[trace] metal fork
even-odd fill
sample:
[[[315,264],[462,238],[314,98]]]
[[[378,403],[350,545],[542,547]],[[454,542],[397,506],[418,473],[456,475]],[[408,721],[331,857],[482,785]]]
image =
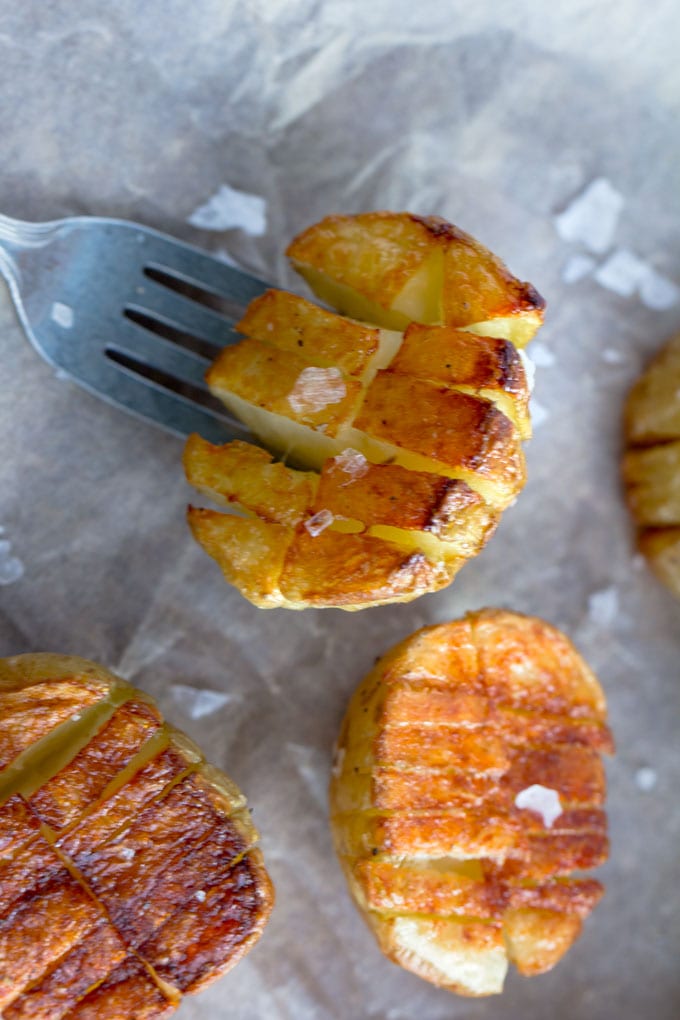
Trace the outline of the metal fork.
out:
[[[196,248],[139,225],[114,219],[82,217],[39,223],[20,222],[0,215],[0,273],[6,277],[20,319],[31,343],[48,362],[89,391],[176,434],[185,435],[195,431],[216,443],[250,435],[210,394],[204,381],[205,370],[221,348],[239,338],[233,327],[248,303],[268,288],[265,283],[210,256]]]

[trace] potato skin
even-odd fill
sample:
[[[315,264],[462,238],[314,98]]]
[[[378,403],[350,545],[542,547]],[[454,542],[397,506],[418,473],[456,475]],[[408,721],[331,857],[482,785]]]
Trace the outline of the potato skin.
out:
[[[622,462],[622,475],[629,511],[638,528],[638,546],[655,575],[676,597],[680,598],[680,396],[680,333],[663,346],[631,389],[625,405],[624,418],[626,449]]]
[[[152,700],[96,664],[74,657],[39,654],[0,660],[0,731],[13,732],[29,714],[42,722],[28,729],[21,742],[5,740],[0,790],[0,1007],[7,1020],[26,1020],[30,1017],[160,1018],[173,1014],[183,993],[201,989],[232,967],[259,938],[273,905],[273,893],[243,796],[228,778],[207,764],[193,743],[164,722]]]
[[[499,610],[482,610],[461,620],[421,629],[381,658],[353,695],[340,731],[330,789],[331,826],[336,849],[354,899],[387,956],[427,980],[460,994],[476,996],[501,992],[508,961],[526,975],[551,969],[569,947],[604,890],[597,881],[571,873],[602,864],[608,853],[604,808],[605,780],[599,750],[612,748],[603,693],[595,677],[564,635],[541,620]],[[516,801],[519,794],[537,788],[557,796],[559,808],[554,818]],[[542,720],[527,742],[526,717]]]

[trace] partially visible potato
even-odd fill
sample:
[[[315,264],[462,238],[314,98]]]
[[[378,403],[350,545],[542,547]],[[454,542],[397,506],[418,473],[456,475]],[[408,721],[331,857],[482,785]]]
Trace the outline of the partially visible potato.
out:
[[[386,956],[425,979],[459,994],[477,996],[501,992],[509,960],[525,975],[549,970],[571,945],[604,890],[596,880],[571,873],[599,865],[606,859],[605,776],[599,752],[613,750],[603,693],[594,675],[564,635],[539,619],[487,609],[457,621],[421,629],[380,659],[352,696],[338,740],[330,790],[331,825],[336,849],[353,896]]]
[[[494,337],[505,337],[522,348],[542,325],[545,302],[529,283],[523,283],[512,276],[500,260],[473,238],[439,217],[420,217],[405,213],[376,212],[350,216],[330,216],[301,233],[286,250],[293,264],[320,299],[351,317],[401,331],[412,321],[428,324],[443,324]]]
[[[623,460],[622,470],[628,504],[632,515],[639,529],[638,544],[656,575],[676,596],[680,597],[680,334],[664,346],[630,391],[625,410],[625,433],[628,447]]]
[[[199,749],[185,736],[164,722],[153,700],[96,664],[71,656],[32,654],[0,660],[0,1011],[5,1020],[65,1017],[150,1020],[173,1014],[183,994],[201,990],[231,968],[259,939],[272,909],[273,893],[244,796],[227,776],[206,763]]]

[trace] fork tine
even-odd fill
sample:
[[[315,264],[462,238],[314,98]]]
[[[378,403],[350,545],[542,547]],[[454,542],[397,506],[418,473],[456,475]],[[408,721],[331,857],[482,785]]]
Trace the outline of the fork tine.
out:
[[[207,254],[196,248],[177,241],[168,239],[163,235],[154,233],[153,238],[150,242],[149,260],[146,264],[148,268],[165,270],[171,274],[183,277],[186,281],[204,289],[210,290],[244,307],[268,288],[268,284]]]
[[[121,406],[137,416],[152,420],[166,430],[183,438],[193,432],[197,432],[210,441],[216,443],[224,443],[234,439],[252,439],[252,435],[241,423],[197,404],[189,398],[168,390],[151,380],[138,376],[132,371],[107,359],[102,355],[97,366],[96,378],[91,375],[88,379],[78,378],[74,380],[98,396],[115,405]]]
[[[138,287],[137,300],[128,303],[126,307],[151,315],[190,335],[206,340],[220,348],[236,341],[237,335],[233,329],[233,322],[216,312],[150,279],[145,279],[143,289]]]
[[[193,385],[206,389],[205,374],[210,364],[210,360],[184,348],[173,342],[145,329],[142,325],[124,318],[116,330],[115,339],[111,346],[128,354],[135,359],[145,362],[149,367],[157,368],[179,380],[189,382]]]

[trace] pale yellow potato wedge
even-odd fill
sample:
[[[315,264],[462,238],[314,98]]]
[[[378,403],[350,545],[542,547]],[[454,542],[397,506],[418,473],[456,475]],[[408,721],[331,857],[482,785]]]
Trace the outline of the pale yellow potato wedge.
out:
[[[680,599],[680,334],[664,346],[632,388],[625,406],[625,432],[627,447],[622,464],[622,473],[629,509],[638,529],[638,545],[655,575]]]
[[[531,339],[543,321],[544,301],[533,287],[514,278],[499,259],[470,236],[438,217],[420,217],[405,213],[376,212],[349,216],[330,216],[301,233],[286,250],[294,266],[321,300],[351,317],[394,329],[404,329],[411,321],[468,328],[477,333],[506,338],[521,348]]]
[[[0,1005],[5,1020],[25,1020],[29,1017],[158,1018],[172,1015],[184,993],[198,991],[230,969],[260,937],[272,908],[273,889],[263,863],[245,798],[231,780],[207,762],[189,739],[165,724],[153,700],[96,664],[74,657],[43,654],[0,659],[0,730],[11,730],[29,716],[43,723],[25,730],[23,741],[4,741],[0,772]]]
[[[462,995],[480,996],[501,992],[509,961],[527,976],[549,970],[567,951],[603,892],[594,879],[572,876],[572,872],[602,863],[607,857],[606,819],[602,810],[605,780],[599,750],[612,742],[599,739],[596,727],[606,727],[606,704],[597,680],[565,636],[543,621],[504,611],[484,610],[452,623],[428,627],[412,635],[382,658],[353,695],[339,734],[330,789],[331,825],[335,846],[352,894],[386,956],[427,980]],[[525,718],[545,720],[528,739]],[[562,712],[559,730],[553,729],[554,712]]]

